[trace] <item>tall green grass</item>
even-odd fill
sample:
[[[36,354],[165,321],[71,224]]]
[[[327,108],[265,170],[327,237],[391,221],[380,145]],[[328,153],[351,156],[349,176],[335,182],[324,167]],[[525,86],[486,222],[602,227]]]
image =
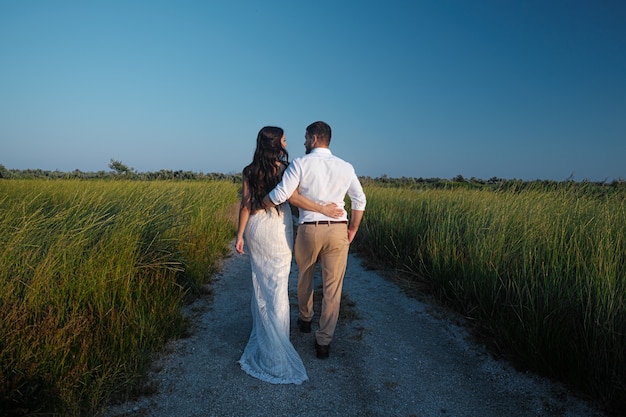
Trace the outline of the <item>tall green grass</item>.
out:
[[[626,406],[626,211],[624,196],[616,193],[602,198],[564,191],[495,192],[484,190],[423,190],[367,186],[368,205],[360,236],[368,244],[356,246],[368,258],[387,259],[387,265],[399,270],[429,286],[436,297],[453,306],[472,321],[501,351],[520,365],[556,378],[606,404],[621,407]]]
[[[185,331],[186,323],[179,311],[185,293],[207,282],[227,250],[234,230],[227,218],[228,209],[237,199],[238,185],[227,181],[201,182],[61,181],[31,180],[0,181],[0,408],[16,415],[53,414],[68,416],[94,415],[114,393],[122,394],[134,386],[155,351],[168,339]]]

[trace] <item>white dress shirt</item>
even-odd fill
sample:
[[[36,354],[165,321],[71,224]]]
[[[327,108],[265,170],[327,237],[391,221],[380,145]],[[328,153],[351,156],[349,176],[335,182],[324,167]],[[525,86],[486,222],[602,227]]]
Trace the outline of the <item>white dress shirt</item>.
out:
[[[324,205],[330,203],[334,203],[343,208],[345,195],[349,196],[353,210],[364,211],[366,204],[366,198],[353,166],[349,163],[333,155],[328,148],[315,148],[308,154],[295,159],[290,163],[283,175],[282,180],[269,194],[270,200],[276,205],[286,202],[296,189],[302,195],[317,203]],[[347,213],[345,209],[341,218],[334,219],[317,212],[300,209],[299,223],[326,220],[347,220]]]

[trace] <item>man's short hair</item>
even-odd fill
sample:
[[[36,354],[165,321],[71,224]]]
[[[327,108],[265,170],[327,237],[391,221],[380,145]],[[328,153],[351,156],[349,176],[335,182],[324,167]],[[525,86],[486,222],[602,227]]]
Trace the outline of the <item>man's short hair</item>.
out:
[[[318,121],[310,124],[306,129],[306,133],[310,136],[315,135],[322,143],[330,144],[332,134],[331,127],[326,123],[322,121]]]

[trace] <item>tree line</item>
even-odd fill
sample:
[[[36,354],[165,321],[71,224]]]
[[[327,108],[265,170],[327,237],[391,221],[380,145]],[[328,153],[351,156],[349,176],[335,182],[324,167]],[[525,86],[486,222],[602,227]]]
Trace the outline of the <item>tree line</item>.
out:
[[[168,170],[164,169],[153,172],[139,172],[117,160],[111,159],[109,165],[110,171],[85,172],[77,169],[69,172],[56,170],[28,169],[21,170],[17,169],[7,169],[4,165],[0,164],[0,179],[78,179],[82,180],[99,179],[120,179],[145,181],[158,180],[223,180],[228,179],[237,180],[241,175],[235,175],[219,173],[208,173],[178,170]]]
[[[404,177],[394,178],[384,175],[380,177],[359,176],[363,185],[373,185],[377,186],[422,189],[426,188],[441,189],[479,189],[493,191],[506,191],[519,192],[527,190],[548,191],[573,191],[583,194],[601,196],[617,192],[626,194],[626,180],[621,178],[610,181],[592,181],[588,180],[576,181],[571,177],[562,181],[548,180],[536,180],[506,179],[493,176],[487,180],[472,177],[468,179],[459,174],[451,179],[415,177]],[[156,180],[181,180],[185,181],[206,180],[230,180],[234,182],[241,182],[241,174],[208,173],[179,170],[170,170],[164,169],[152,172],[139,172],[118,160],[111,159],[109,165],[110,171],[85,172],[77,169],[69,172],[37,169],[8,169],[0,163],[0,179],[78,179],[83,180],[98,179],[151,181]]]

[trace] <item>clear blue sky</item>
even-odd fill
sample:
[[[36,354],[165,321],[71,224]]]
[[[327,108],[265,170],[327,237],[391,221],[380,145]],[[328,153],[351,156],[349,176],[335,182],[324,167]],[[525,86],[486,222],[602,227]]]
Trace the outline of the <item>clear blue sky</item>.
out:
[[[116,0],[96,1],[0,0],[0,164],[11,169],[106,171],[112,157],[142,173],[162,169],[234,173],[251,161],[257,132],[264,124],[284,127],[291,159],[303,154],[304,128],[315,120],[326,120],[333,128],[332,152],[352,162],[359,175],[400,177],[451,178],[460,174],[467,178],[567,179],[599,181],[626,178],[626,3],[622,0],[552,0],[262,1]]]

